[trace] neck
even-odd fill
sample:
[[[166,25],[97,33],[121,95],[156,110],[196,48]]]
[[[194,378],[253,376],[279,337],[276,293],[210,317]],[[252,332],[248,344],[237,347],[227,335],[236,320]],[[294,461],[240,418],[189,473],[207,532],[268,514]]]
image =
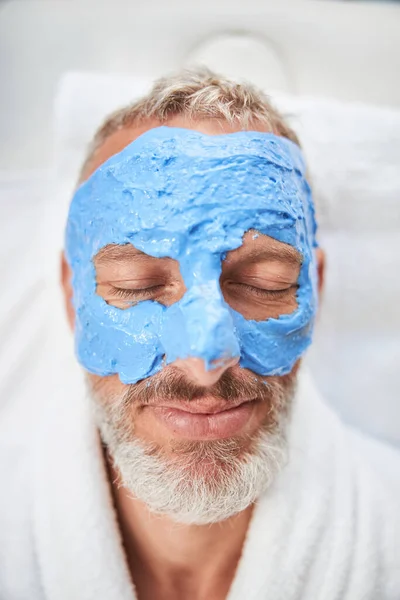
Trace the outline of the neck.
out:
[[[178,524],[166,516],[152,514],[143,503],[135,498],[123,487],[113,483],[114,498],[128,563],[139,599],[170,599],[178,600],[189,597],[194,600],[224,600],[228,594],[241,554],[252,512],[252,506],[238,514],[222,522],[208,525],[194,525]],[[119,478],[112,472],[111,481],[116,482]]]

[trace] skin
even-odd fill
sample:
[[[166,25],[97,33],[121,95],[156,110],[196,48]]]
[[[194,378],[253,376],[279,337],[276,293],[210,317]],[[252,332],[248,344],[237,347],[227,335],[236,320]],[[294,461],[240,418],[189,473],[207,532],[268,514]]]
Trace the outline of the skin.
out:
[[[206,526],[178,525],[165,516],[155,516],[149,512],[145,505],[130,496],[119,480],[119,475],[109,462],[108,468],[128,563],[139,600],[177,600],[190,598],[194,600],[223,600],[228,594],[238,563],[252,512],[252,506],[224,522]],[[247,318],[262,320],[296,310],[296,284],[300,266],[299,257],[294,249],[266,236],[256,236],[251,231],[246,233],[242,247],[229,253],[223,265],[220,283],[226,301]],[[157,259],[144,255],[136,250],[106,247],[95,258],[98,292],[108,303],[123,309],[140,300],[150,298],[169,305],[180,299],[186,290],[176,261],[167,258]],[[86,168],[82,180],[87,179],[103,162],[120,151],[145,131],[161,124],[155,121],[121,130],[111,135],[98,150]],[[241,371],[236,358],[219,363],[218,367],[207,371],[201,359],[190,358],[173,363],[194,384],[207,387],[216,383],[228,367],[239,377]],[[155,417],[154,410],[136,410],[134,415],[135,433],[141,440],[155,442],[164,447],[166,452],[172,451],[175,435]],[[193,129],[206,134],[232,133],[239,130],[226,123],[213,120],[193,122],[179,115],[163,125]],[[61,277],[68,320],[73,330],[75,318],[72,300],[71,271],[63,254],[61,269]],[[259,428],[268,409],[267,404],[260,403],[254,409],[244,433],[251,435]],[[108,390],[120,393],[124,388],[117,375],[101,378],[90,374],[94,383],[104,380]],[[320,292],[323,284],[324,256],[321,250],[317,249]],[[269,131],[262,127],[251,127],[260,131]]]

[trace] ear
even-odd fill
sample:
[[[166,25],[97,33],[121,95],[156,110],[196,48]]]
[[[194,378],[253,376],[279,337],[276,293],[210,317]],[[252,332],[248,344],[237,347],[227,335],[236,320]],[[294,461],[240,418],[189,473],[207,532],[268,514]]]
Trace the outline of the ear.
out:
[[[315,249],[315,253],[317,262],[318,286],[318,293],[321,298],[324,288],[325,274],[325,252],[319,247]]]
[[[60,269],[61,282],[64,298],[66,312],[68,321],[71,329],[74,330],[75,322],[75,312],[72,300],[73,299],[72,276],[72,271],[66,259],[64,252],[61,255],[61,271]]]

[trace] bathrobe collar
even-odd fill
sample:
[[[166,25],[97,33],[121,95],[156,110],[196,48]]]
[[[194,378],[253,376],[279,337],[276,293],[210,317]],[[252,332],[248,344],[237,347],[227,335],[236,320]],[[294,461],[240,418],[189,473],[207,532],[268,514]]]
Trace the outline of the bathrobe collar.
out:
[[[82,376],[72,368],[68,378],[68,393],[59,392],[46,409],[34,446],[33,464],[34,506],[34,535],[45,598],[50,600],[109,600],[114,597],[120,600],[134,600],[135,596],[124,553],[108,480],[99,436],[90,414],[90,404],[86,399]]]
[[[34,537],[45,600],[111,600],[135,600],[135,593],[127,565],[98,433],[93,422],[81,375],[68,373],[68,384],[47,407],[37,433],[32,455],[32,472],[34,491]],[[347,530],[336,526],[332,504],[337,502],[340,494],[340,522],[350,525],[353,508],[352,486],[342,484],[351,475],[346,469],[346,455],[340,459],[341,486],[334,485],[338,465],[332,462],[334,433],[338,419],[315,397],[315,391],[308,378],[303,376],[300,383],[289,433],[290,462],[269,490],[256,504],[240,563],[227,600],[259,600],[270,597],[288,600],[308,597],[306,587],[314,592],[326,585],[327,599],[347,578],[346,565],[351,565],[352,537]],[[329,435],[322,424],[329,421]],[[338,555],[335,559],[332,555],[336,547]]]

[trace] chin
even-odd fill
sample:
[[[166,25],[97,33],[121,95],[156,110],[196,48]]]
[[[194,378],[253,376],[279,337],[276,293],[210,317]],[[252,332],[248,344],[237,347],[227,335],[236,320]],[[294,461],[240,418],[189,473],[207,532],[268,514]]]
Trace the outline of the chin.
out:
[[[177,469],[195,479],[210,478],[216,483],[222,479],[230,476],[241,461],[249,460],[257,445],[255,440],[259,439],[259,434],[251,438],[249,436],[235,437],[209,441],[173,441],[167,449],[159,448],[152,455],[156,455],[173,469]]]
[[[152,513],[167,516],[176,523],[201,525],[220,522],[244,510],[258,499],[269,487],[286,463],[287,457],[287,446],[284,426],[273,432],[262,430],[251,441],[241,438],[184,443],[180,442],[172,449],[144,443],[137,439],[129,441],[119,439],[109,427],[103,423],[100,427],[101,434],[121,484],[131,495],[144,503]]]
[[[141,420],[133,409],[132,403],[123,397],[112,399],[89,391],[98,428],[120,482],[132,496],[145,503],[151,512],[168,516],[177,523],[208,524],[224,520],[242,511],[257,500],[270,486],[286,463],[287,457],[286,429],[292,403],[293,387],[283,389],[281,385],[268,400],[260,404],[250,429],[240,429],[239,435],[215,439],[187,439],[177,436],[169,429],[168,437],[164,438],[167,430],[159,424],[163,440],[144,441],[142,432],[158,431],[150,426],[152,419]]]

